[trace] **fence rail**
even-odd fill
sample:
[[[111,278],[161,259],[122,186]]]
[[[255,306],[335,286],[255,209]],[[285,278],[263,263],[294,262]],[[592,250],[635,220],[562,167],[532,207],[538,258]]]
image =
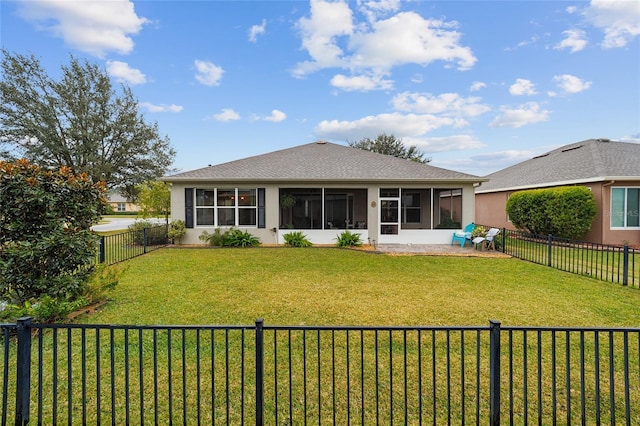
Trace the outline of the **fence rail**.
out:
[[[636,424],[640,416],[640,328],[587,328],[503,327],[493,320],[488,327],[345,327],[267,326],[260,319],[252,326],[166,326],[54,325],[31,324],[29,319],[21,319],[18,324],[0,325],[2,341],[0,383],[2,394],[0,423],[75,424],[148,424],[298,424],[493,424]]]
[[[149,227],[145,227],[141,229],[131,230],[116,234],[100,236],[99,247],[98,253],[95,260],[96,263],[115,264],[166,246],[169,243],[166,225],[154,225]]]
[[[499,250],[514,257],[573,273],[588,276],[602,280],[640,288],[640,249],[626,245],[622,246],[608,245],[553,237],[552,235],[538,235],[521,231],[502,228],[497,240]],[[491,226],[477,225],[486,230]]]

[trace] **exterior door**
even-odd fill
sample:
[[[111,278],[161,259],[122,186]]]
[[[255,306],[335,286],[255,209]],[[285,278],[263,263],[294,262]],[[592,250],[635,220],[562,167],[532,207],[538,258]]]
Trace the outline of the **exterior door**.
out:
[[[380,221],[379,243],[389,243],[396,242],[400,227],[400,197],[399,188],[394,188],[392,189],[380,189],[379,209]]]

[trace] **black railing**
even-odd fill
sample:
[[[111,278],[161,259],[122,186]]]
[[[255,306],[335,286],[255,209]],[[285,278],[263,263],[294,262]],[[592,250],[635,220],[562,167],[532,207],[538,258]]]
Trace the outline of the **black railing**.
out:
[[[100,236],[99,247],[98,254],[96,258],[97,263],[115,264],[166,246],[168,244],[167,225],[155,225],[135,230],[131,230],[116,234]]]
[[[502,228],[496,239],[497,243],[496,249],[504,253],[525,260],[555,268],[564,271],[593,277],[602,280],[640,288],[640,250],[627,245],[621,246],[600,244],[554,237],[550,235],[543,236],[525,232]],[[486,231],[491,227],[484,225],[477,225]]]
[[[497,321],[482,327],[349,327],[267,326],[260,320],[251,326],[170,326],[40,325],[23,318],[18,324],[0,325],[2,340],[2,405],[0,424],[74,424],[167,424],[174,423],[191,424],[386,424],[636,424],[640,416],[640,328],[501,327]]]

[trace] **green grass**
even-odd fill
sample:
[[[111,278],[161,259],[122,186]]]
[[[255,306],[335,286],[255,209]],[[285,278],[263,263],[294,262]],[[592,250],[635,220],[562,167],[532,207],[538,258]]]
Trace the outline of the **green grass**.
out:
[[[157,324],[250,324],[258,318],[264,318],[267,324],[297,325],[486,325],[490,319],[498,319],[505,325],[589,326],[639,326],[640,291],[514,259],[420,256],[387,256],[358,251],[323,248],[180,249],[172,248],[157,251],[127,262],[128,268],[104,310],[82,320],[92,323]]]

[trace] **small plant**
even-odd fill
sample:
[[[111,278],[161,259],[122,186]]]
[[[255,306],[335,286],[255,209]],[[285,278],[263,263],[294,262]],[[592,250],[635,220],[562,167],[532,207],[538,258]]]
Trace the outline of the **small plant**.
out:
[[[235,229],[231,229],[226,233],[225,233],[223,245],[231,247],[242,247],[255,246],[261,243],[259,239],[247,231],[243,231]]]
[[[295,232],[288,233],[283,235],[284,240],[286,245],[294,247],[309,247],[313,244],[308,240],[306,235],[301,231],[293,231]]]
[[[48,295],[42,295],[40,298],[28,300],[21,304],[4,304],[2,310],[0,310],[0,320],[3,322],[8,321],[12,322],[21,317],[31,317],[33,321],[37,323],[54,323],[64,320],[71,313],[87,305],[87,301],[81,297],[72,301],[56,299]]]
[[[177,241],[177,244],[180,244],[181,239],[186,233],[186,225],[184,221],[180,220],[175,220],[170,223],[168,233],[168,238],[175,242]]]
[[[361,239],[361,235],[357,233],[353,233],[346,229],[345,231],[338,235],[336,239],[337,241],[336,245],[339,247],[359,247],[363,244]]]
[[[220,247],[224,246],[225,239],[229,232],[229,231],[222,232],[220,228],[216,228],[212,234],[204,230],[199,237],[200,240],[205,242],[214,247]]]

